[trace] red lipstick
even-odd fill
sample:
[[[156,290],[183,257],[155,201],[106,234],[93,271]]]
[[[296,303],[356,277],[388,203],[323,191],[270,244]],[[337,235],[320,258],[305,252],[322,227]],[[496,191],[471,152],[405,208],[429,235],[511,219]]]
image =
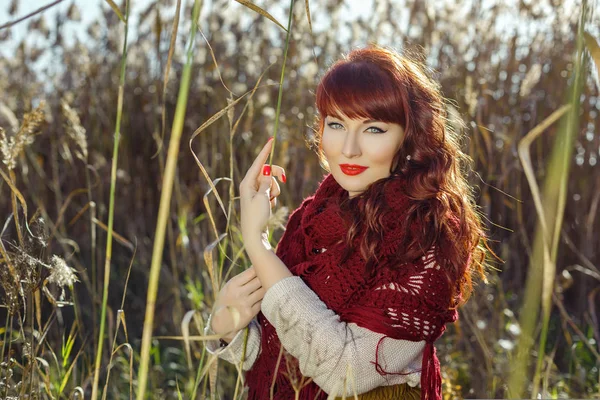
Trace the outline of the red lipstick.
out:
[[[344,174],[352,176],[357,175],[365,171],[365,170],[369,168],[364,166],[359,165],[349,164],[340,164],[340,168],[341,170]]]

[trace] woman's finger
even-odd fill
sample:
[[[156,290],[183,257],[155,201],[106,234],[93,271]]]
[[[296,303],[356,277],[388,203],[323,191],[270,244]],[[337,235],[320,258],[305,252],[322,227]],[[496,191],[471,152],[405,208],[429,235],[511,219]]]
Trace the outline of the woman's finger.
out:
[[[281,192],[279,186],[275,180],[273,178],[273,182],[271,188],[269,192],[269,198],[271,210],[275,208],[277,203],[277,198],[280,194]]]
[[[251,166],[248,170],[244,179],[245,181],[248,177],[248,182],[256,182],[258,177],[262,174],[263,165],[264,165],[268,157],[271,150],[273,140],[271,137],[261,150]]]
[[[278,196],[281,192],[280,187],[278,183],[275,179],[276,178],[272,178],[270,189],[270,199],[272,199]]]
[[[255,277],[240,288],[244,291],[242,292],[245,293],[249,295],[254,292],[262,286],[262,285],[258,277]]]
[[[262,300],[265,294],[265,289],[262,287],[252,293],[249,297],[250,304],[254,304],[257,302]]]
[[[271,171],[271,175],[278,178],[280,182],[285,183],[286,183],[287,179],[285,173],[285,171],[281,166],[273,164],[272,167]]]
[[[254,267],[252,266],[247,269],[241,273],[232,278],[232,280],[235,280],[236,285],[242,286],[246,284],[256,277],[256,273]]]

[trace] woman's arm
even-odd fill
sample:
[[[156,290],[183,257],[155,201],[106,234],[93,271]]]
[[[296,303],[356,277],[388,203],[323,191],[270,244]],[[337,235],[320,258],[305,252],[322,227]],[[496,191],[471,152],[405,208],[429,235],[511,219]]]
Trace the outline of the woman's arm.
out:
[[[312,378],[316,384],[328,394],[340,395],[344,392],[348,395],[365,393],[377,387],[408,382],[412,387],[420,382],[420,372],[404,375],[393,375],[398,372],[407,373],[421,367],[421,359],[425,341],[417,342],[393,339],[354,324],[341,321],[338,315],[328,308],[300,277],[291,277],[280,281],[269,289],[265,295],[261,308],[265,316],[276,329],[279,338],[285,349],[298,360],[302,374]],[[391,375],[380,374],[374,364],[377,353],[379,366]]]
[[[264,289],[268,290],[274,285],[285,278],[292,277],[293,275],[281,260],[272,250],[266,234],[262,234],[257,231],[253,236],[247,235],[244,242],[246,252],[255,267],[255,271]]]

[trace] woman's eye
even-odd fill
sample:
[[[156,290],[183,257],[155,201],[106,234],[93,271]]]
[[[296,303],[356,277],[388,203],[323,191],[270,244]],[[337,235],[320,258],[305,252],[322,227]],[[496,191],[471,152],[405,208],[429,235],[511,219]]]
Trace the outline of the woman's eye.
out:
[[[342,125],[336,122],[332,122],[328,124],[329,127],[333,129],[340,129],[338,128],[343,127]]]
[[[366,130],[369,131],[371,133],[382,133],[387,132],[377,127],[372,126],[374,127],[370,127]]]

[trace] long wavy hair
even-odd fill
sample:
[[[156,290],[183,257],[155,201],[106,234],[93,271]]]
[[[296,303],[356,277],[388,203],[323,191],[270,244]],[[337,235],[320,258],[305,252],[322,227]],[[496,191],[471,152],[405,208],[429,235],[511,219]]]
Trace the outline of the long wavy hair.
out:
[[[344,202],[343,207],[356,210],[346,238],[346,250],[341,263],[355,251],[352,244],[356,235],[365,230],[360,249],[369,271],[373,273],[378,260],[377,249],[383,235],[381,218],[387,206],[382,200],[386,183],[400,175],[406,180],[405,193],[411,201],[406,213],[404,241],[397,254],[399,264],[416,260],[434,246],[443,250],[443,257],[437,259],[442,263],[452,294],[452,306],[457,306],[467,300],[472,291],[472,277],[478,275],[485,280],[487,239],[474,199],[473,189],[466,180],[467,168],[471,167],[472,159],[461,151],[460,141],[465,128],[462,121],[448,121],[446,109],[446,99],[442,96],[439,84],[430,77],[424,64],[413,57],[402,55],[390,49],[372,45],[365,48],[353,50],[330,67],[321,79],[316,92],[317,115],[314,142],[321,164],[329,170],[322,148],[322,137],[325,117],[329,115],[338,116],[340,111],[351,119],[368,118],[401,125],[406,133],[403,142],[392,163],[389,177],[374,182],[363,193]],[[421,232],[413,232],[410,228],[415,220],[424,228]]]

